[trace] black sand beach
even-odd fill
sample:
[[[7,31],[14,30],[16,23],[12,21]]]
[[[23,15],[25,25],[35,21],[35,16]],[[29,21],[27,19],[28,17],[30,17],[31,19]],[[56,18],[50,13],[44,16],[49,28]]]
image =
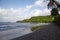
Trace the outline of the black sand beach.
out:
[[[44,27],[37,30],[29,34],[16,38],[12,39],[13,40],[60,40],[60,28],[53,24],[48,24],[50,25],[43,25]]]

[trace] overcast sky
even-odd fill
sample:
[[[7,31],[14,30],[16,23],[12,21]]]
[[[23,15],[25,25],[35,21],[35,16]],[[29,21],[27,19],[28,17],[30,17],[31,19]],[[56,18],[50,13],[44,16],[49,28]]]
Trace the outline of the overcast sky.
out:
[[[14,22],[18,20],[28,19],[32,17],[33,16],[43,16],[50,15],[50,9],[47,9],[47,7],[48,1],[44,2],[43,0],[0,0],[0,22]]]

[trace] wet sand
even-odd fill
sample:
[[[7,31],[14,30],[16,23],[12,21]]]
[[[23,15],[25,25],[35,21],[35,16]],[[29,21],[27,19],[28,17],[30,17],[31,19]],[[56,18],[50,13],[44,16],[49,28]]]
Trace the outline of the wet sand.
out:
[[[19,37],[23,35],[27,34],[31,32],[30,29],[18,28],[16,29],[8,30],[4,31],[0,31],[0,40],[9,40],[13,38]],[[22,31],[21,32],[21,30],[22,30]]]
[[[18,37],[10,40],[60,40],[60,28],[59,28],[54,24],[51,24],[47,25],[43,25],[43,28],[41,28],[29,34],[19,37]]]

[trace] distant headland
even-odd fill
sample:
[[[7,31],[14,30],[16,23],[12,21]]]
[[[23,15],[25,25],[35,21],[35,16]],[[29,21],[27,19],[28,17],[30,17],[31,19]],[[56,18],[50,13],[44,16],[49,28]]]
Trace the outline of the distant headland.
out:
[[[21,21],[19,20],[15,22],[25,22],[36,23],[52,23],[53,19],[53,17],[51,16],[35,16],[33,17],[29,18],[31,19],[25,19]]]

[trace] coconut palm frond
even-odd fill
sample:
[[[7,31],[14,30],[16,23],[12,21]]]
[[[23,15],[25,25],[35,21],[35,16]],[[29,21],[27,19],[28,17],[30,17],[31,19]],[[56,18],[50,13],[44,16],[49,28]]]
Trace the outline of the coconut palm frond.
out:
[[[53,2],[49,2],[47,6],[48,6],[48,9],[53,7],[55,4]]]
[[[50,8],[53,8],[59,4],[56,0],[49,0],[49,2],[47,6],[48,6],[48,10]]]
[[[55,0],[55,4],[56,4],[59,9],[60,7],[60,3],[56,1]]]

